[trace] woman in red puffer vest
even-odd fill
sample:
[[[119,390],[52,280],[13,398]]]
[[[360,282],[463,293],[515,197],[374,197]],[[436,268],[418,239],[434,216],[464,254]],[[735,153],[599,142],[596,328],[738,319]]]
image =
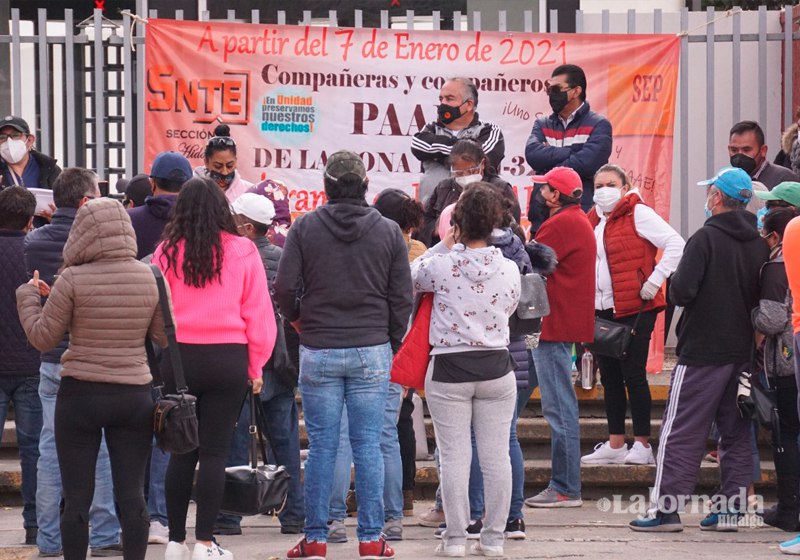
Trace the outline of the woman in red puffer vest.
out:
[[[683,253],[684,241],[676,231],[650,207],[645,204],[622,168],[608,164],[599,169],[595,176],[594,206],[588,214],[597,242],[596,289],[595,302],[596,316],[636,327],[626,358],[620,359],[596,355],[602,380],[610,440],[596,446],[595,451],[581,458],[583,464],[654,464],[654,455],[649,443],[651,427],[651,399],[646,369],[650,339],[658,312],[664,309],[666,304],[662,284],[674,272]],[[625,416],[629,399],[634,435],[634,445],[629,449],[625,441]],[[657,261],[658,249],[663,250],[663,256]]]

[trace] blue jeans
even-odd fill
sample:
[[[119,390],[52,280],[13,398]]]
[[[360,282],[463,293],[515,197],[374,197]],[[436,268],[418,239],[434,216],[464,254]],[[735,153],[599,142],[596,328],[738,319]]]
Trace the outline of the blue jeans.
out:
[[[157,447],[156,442],[154,437],[151,454],[149,476],[149,483],[147,499],[148,509],[151,521],[157,521],[166,527],[168,523],[166,509],[165,484],[166,472],[170,457],[169,453],[163,451]]]
[[[306,538],[310,541],[327,542],[329,508],[343,409],[348,409],[349,435],[354,457],[356,493],[359,497],[357,537],[361,541],[375,541],[379,539],[383,528],[384,511],[383,502],[384,470],[380,443],[392,356],[391,346],[387,344],[368,347],[318,349],[300,346],[300,384],[305,421],[309,439],[309,455],[305,465]]]
[[[20,458],[22,481],[21,489],[23,500],[23,527],[28,528],[37,528],[36,505],[37,475],[37,464],[39,456],[39,440],[42,427],[42,406],[38,393],[39,375],[16,376],[0,377],[0,419],[5,420],[9,402],[13,402],[15,413],[16,432]]]
[[[572,380],[571,370],[572,368],[571,343],[541,341],[538,347],[532,350],[536,373],[541,395],[541,403],[543,414],[551,429],[552,451],[552,473],[549,485],[558,492],[569,497],[577,498],[581,495],[580,464],[580,439],[578,403]],[[534,378],[530,382],[533,389]]]
[[[36,508],[38,528],[37,546],[43,552],[58,552],[62,549],[60,529],[60,506],[62,498],[62,488],[61,477],[55,444],[54,423],[56,398],[60,384],[61,364],[42,362],[40,369],[39,396],[41,401],[43,422],[39,444],[38,474],[36,496]],[[90,546],[94,548],[120,543],[120,526],[116,517],[108,452],[104,438],[97,458],[95,481],[95,491],[90,514]]]
[[[402,463],[397,431],[397,423],[403,387],[394,383],[389,383],[386,401],[380,445],[384,463],[384,521],[394,520],[403,518]],[[343,520],[346,516],[346,497],[350,484],[350,466],[352,462],[352,453],[349,437],[347,413],[344,409],[342,418],[339,445],[334,473],[333,488],[329,513],[329,518],[333,520]]]
[[[509,444],[509,450],[512,472],[512,490],[511,501],[508,516],[508,522],[524,518],[522,511],[524,500],[524,460],[520,444],[518,440],[516,427],[517,421],[517,411],[511,421]],[[470,467],[469,496],[471,520],[482,519],[484,512],[484,484],[477,450],[474,429],[471,433],[472,451],[472,461]]]

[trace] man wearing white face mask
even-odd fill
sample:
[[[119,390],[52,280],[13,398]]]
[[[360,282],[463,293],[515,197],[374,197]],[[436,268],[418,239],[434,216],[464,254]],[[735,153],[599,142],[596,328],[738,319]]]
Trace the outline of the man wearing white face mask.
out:
[[[587,215],[594,229],[597,245],[595,309],[598,317],[629,325],[636,325],[636,332],[624,360],[597,355],[603,387],[610,440],[597,446],[594,452],[581,458],[583,464],[654,464],[654,456],[649,441],[651,426],[651,398],[646,373],[646,367],[650,338],[658,312],[667,306],[661,286],[677,267],[685,244],[680,235],[651,208],[644,203],[622,168],[608,163],[599,169],[594,178],[594,207]],[[630,403],[635,443],[630,450],[625,442],[625,418],[628,399]],[[656,262],[658,248],[665,252],[660,261]]]
[[[56,177],[60,174],[61,170],[54,159],[39,152],[34,149],[35,136],[31,132],[28,123],[22,118],[9,115],[0,120],[0,189],[9,186],[22,186],[26,188],[46,188],[51,189]]]

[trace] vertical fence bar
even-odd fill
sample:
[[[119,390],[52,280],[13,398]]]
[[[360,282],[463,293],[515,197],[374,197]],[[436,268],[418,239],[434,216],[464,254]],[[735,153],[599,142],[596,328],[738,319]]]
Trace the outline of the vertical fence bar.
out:
[[[202,10],[200,14],[200,21],[210,21],[210,11],[206,10]]]
[[[636,11],[633,9],[629,9],[627,12],[627,34],[635,34],[636,24]]]
[[[741,16],[739,11],[739,15],[734,15],[732,23],[732,80],[731,84],[732,90],[732,123],[740,122],[741,112]]]
[[[767,10],[766,6],[759,6],[758,13],[758,84],[767,84]],[[762,126],[766,126],[767,118],[767,96],[764,88],[758,87],[759,122]]]
[[[184,10],[180,9],[176,9],[175,12],[175,19],[176,21],[180,21],[184,20]]]
[[[12,86],[13,90],[13,114],[16,116],[21,116],[22,108],[22,100],[21,85],[22,81],[21,74],[21,53],[20,30],[20,13],[18,8],[11,9],[12,21],[12,51],[11,55],[13,72]]]
[[[548,4],[547,0],[539,0],[539,32],[544,33],[548,31],[548,22],[547,15],[548,17],[547,4]]]
[[[784,101],[784,116],[782,129],[791,125],[794,119],[793,102],[793,47],[792,43],[793,23],[793,6],[787,3],[784,9],[785,17],[784,40],[784,69],[783,73],[784,79],[784,89],[783,93]]]
[[[584,14],[583,10],[576,10],[576,33],[584,33]]]
[[[554,9],[550,11],[550,31],[554,33],[558,33],[558,11]]]
[[[441,30],[441,12],[437,10],[432,12],[432,24],[433,30]]]
[[[136,135],[134,124],[134,113],[133,102],[134,80],[132,60],[132,53],[131,20],[129,15],[125,14],[123,17],[123,56],[124,120],[125,136],[124,140],[125,150],[125,175],[128,179],[134,176],[134,151],[133,142]],[[178,15],[176,10],[176,20]],[[68,119],[70,111],[68,111]]]
[[[679,116],[680,140],[680,233],[684,238],[688,238],[689,232],[689,218],[688,214],[689,202],[688,198],[689,172],[688,164],[689,154],[689,64],[688,58],[689,50],[688,35],[682,35],[680,41],[680,87],[679,98],[681,111]],[[688,30],[688,8],[683,7],[680,14],[680,28],[682,32]]]
[[[95,170],[100,180],[104,180],[106,176],[105,169],[106,165],[105,150],[106,139],[105,134],[104,79],[104,45],[102,33],[102,10],[94,9],[94,84],[93,91],[95,112],[95,132],[94,136],[95,144]]]
[[[610,13],[608,9],[604,9],[601,13],[601,32],[604,34],[608,34],[610,31]]]
[[[661,8],[654,10],[653,25],[653,34],[661,34],[663,25],[663,16]]]
[[[473,14],[473,30],[478,31],[482,30],[481,29],[481,12],[479,11],[474,11]]]
[[[332,27],[338,27],[338,15],[336,10],[329,10],[329,26]]]
[[[286,13],[284,10],[280,10],[277,14],[277,21],[278,25],[285,25],[286,23]]]
[[[529,33],[533,33],[533,12],[530,10],[524,10],[524,32]],[[543,26],[546,25],[546,21],[540,20],[539,25],[539,31],[542,32],[543,30]]]
[[[705,94],[706,102],[706,172],[708,177],[712,177],[715,170],[715,135],[714,131],[715,121],[715,45],[714,26],[715,11],[713,6],[707,7],[707,22],[709,22],[706,28],[706,90]]]
[[[260,10],[258,9],[252,9],[251,12],[251,23],[258,24],[260,23]]]
[[[457,31],[461,30],[461,15],[462,15],[460,11],[454,11],[453,16],[453,31]]]
[[[380,16],[381,16],[380,20],[381,18],[380,28],[382,29],[386,29],[390,28],[389,18],[389,14],[388,10],[381,10]]]
[[[507,12],[504,10],[500,10],[498,13],[498,31],[503,32],[507,31]]]
[[[145,57],[146,49],[143,42],[137,46],[135,63],[136,71],[136,77],[137,107],[136,111],[137,123],[137,129],[136,140],[137,144],[136,155],[136,172],[144,172],[145,158],[144,142],[145,136],[145,96],[144,92],[145,62]],[[137,21],[136,26],[136,35],[132,38],[132,42],[138,37],[145,38],[145,24]],[[147,0],[137,0],[137,14],[147,14]]]
[[[66,123],[66,157],[65,164],[67,168],[77,165],[76,156],[77,132],[76,122],[75,99],[76,87],[75,83],[74,36],[73,9],[65,9],[65,45],[64,49],[65,63],[65,71]],[[126,100],[133,95],[134,90],[131,83],[131,88],[127,90]],[[132,109],[130,114],[134,115]]]
[[[356,28],[362,28],[363,26],[363,11],[359,9],[354,10],[354,24]]]
[[[50,134],[50,108],[49,99],[50,93],[48,55],[47,36],[47,10],[44,8],[38,8],[38,54],[39,76],[39,108],[40,126],[41,134],[39,140],[39,144],[42,150],[46,153],[52,153],[52,148]]]
[[[415,21],[414,20],[414,11],[412,10],[407,10],[406,13],[406,25],[408,30],[413,30],[414,28]]]
[[[309,10],[304,10],[303,13],[303,19],[301,23],[302,25],[306,26],[310,26],[312,22],[312,12]]]

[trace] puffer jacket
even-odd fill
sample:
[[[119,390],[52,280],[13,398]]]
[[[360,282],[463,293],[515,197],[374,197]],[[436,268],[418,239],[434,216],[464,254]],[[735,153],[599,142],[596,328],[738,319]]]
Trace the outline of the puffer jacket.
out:
[[[64,249],[64,268],[42,309],[37,286],[24,284],[17,289],[17,305],[21,323],[31,343],[42,352],[51,349],[62,340],[66,331],[70,333],[69,348],[62,357],[62,377],[73,377],[82,381],[138,385],[143,385],[152,381],[144,346],[144,339],[149,336],[162,348],[167,345],[155,278],[149,266],[136,260],[136,241],[129,217],[120,203],[111,199],[92,200],[79,210]]]

